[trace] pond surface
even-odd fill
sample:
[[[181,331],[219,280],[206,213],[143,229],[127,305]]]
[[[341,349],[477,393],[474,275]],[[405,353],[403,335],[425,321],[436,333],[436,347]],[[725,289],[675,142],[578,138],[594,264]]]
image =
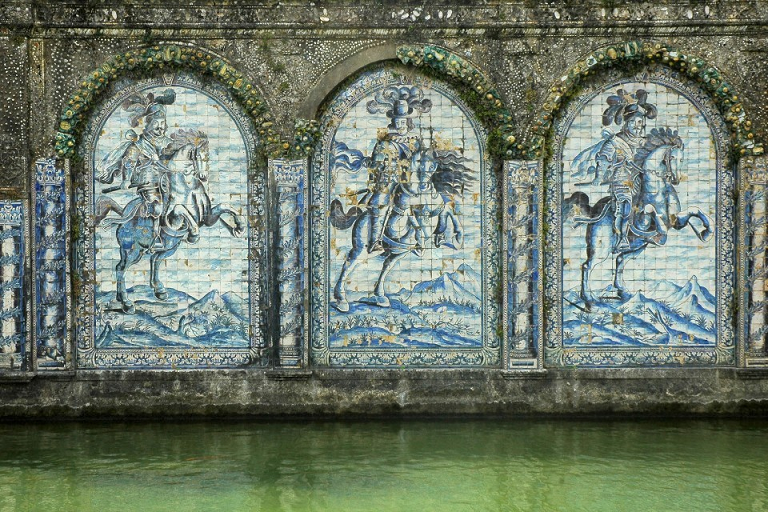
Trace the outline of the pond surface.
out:
[[[529,510],[597,511],[601,510],[768,511],[768,421],[620,421],[412,420],[408,421],[314,422],[212,422],[0,424],[0,509],[53,511],[260,510],[364,511]]]

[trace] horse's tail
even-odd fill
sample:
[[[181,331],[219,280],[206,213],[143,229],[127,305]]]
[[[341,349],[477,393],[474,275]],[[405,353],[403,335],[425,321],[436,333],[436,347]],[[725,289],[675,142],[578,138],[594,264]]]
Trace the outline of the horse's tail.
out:
[[[94,206],[94,225],[99,225],[112,210],[120,216],[123,216],[123,208],[118,203],[108,196],[100,195],[97,199]]]
[[[109,210],[104,213],[100,220],[102,226],[106,228],[112,226],[125,224],[135,217],[138,212],[141,202],[140,198],[135,199],[128,203],[124,209],[120,208],[119,205],[109,198],[105,199],[118,207],[116,208],[109,208],[122,216],[118,218],[103,219]],[[97,206],[101,199],[101,198],[97,202]],[[106,201],[104,204],[108,204]],[[100,222],[96,222],[97,225]]]
[[[588,194],[580,191],[577,191],[563,201],[563,217],[572,216],[576,226],[583,224],[592,224],[598,222],[603,219],[608,212],[610,207],[610,198],[604,198],[598,201],[594,206],[590,206]]]
[[[356,206],[352,206],[345,214],[342,204],[338,199],[335,199],[331,202],[329,216],[330,222],[332,226],[338,229],[345,230],[351,227],[364,211],[364,210]]]

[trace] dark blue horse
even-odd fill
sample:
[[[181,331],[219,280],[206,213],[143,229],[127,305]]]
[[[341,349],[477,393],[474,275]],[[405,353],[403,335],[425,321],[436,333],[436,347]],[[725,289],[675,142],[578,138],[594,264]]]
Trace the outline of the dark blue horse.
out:
[[[209,171],[208,154],[208,138],[204,133],[196,130],[181,130],[171,136],[173,142],[168,149],[171,155],[166,165],[156,164],[160,176],[158,188],[153,191],[164,206],[160,221],[161,247],[157,247],[151,218],[144,214],[146,200],[139,196],[131,201],[123,209],[111,198],[102,195],[96,203],[95,221],[97,225],[101,222],[104,227],[117,225],[116,236],[120,252],[120,260],[115,267],[117,284],[116,300],[121,303],[123,311],[130,314],[136,311],[133,303],[128,297],[125,281],[125,270],[139,262],[146,254],[150,254],[150,284],[156,297],[164,301],[169,295],[159,278],[158,271],[161,262],[174,254],[182,242],[195,243],[199,238],[199,226],[209,227],[221,221],[233,236],[240,237],[245,233],[245,221],[232,207],[223,204],[211,205],[206,185]],[[105,218],[111,210],[116,212],[121,218]]]
[[[456,245],[446,239],[446,233],[450,222],[455,243],[461,245],[463,238],[463,230],[457,212],[456,198],[460,198],[473,178],[464,163],[465,159],[457,152],[426,149],[413,154],[410,170],[406,171],[392,193],[391,206],[385,224],[382,241],[384,259],[381,272],[374,289],[374,295],[360,301],[383,307],[390,307],[390,301],[386,294],[385,285],[387,277],[399,260],[409,254],[422,255],[432,228],[434,247],[444,246],[456,249]],[[344,213],[341,201],[335,200],[331,203],[330,222],[333,227],[343,230],[352,228],[352,247],[346,256],[334,289],[335,308],[344,313],[350,309],[346,294],[346,282],[362,256],[371,238],[371,209],[354,206]],[[366,197],[360,202],[365,203]]]
[[[580,296],[589,311],[592,304],[604,299],[626,300],[630,295],[626,289],[623,277],[624,268],[627,262],[640,254],[649,246],[662,246],[666,243],[669,229],[680,230],[689,225],[700,240],[707,241],[713,232],[711,219],[696,206],[691,206],[682,212],[678,195],[674,187],[680,182],[679,170],[684,154],[684,144],[677,132],[667,128],[658,128],[651,131],[644,144],[636,153],[632,165],[636,171],[632,186],[634,190],[628,236],[629,247],[614,251],[619,235],[614,228],[616,210],[614,197],[604,197],[591,207],[587,194],[580,192],[574,193],[563,201],[563,219],[570,217],[579,225],[586,225],[586,247],[587,257],[581,267],[581,285]],[[615,258],[613,286],[616,296],[595,297],[590,285],[591,273],[595,266],[611,256]],[[701,224],[700,229],[690,222],[695,217]]]

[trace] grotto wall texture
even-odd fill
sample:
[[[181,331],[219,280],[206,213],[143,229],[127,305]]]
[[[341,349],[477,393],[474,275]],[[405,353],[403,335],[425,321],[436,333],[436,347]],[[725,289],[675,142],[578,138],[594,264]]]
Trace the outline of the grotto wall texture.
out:
[[[567,415],[636,414],[764,415],[768,409],[766,266],[766,130],[768,126],[768,3],[763,1],[665,2],[212,2],[8,0],[0,8],[0,142],[5,158],[0,166],[0,418],[215,415],[245,416],[435,414]]]

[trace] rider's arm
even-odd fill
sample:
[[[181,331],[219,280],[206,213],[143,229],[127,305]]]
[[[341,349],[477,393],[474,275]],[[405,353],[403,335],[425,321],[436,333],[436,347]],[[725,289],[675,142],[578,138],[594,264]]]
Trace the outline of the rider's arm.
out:
[[[135,145],[131,145],[126,151],[121,161],[122,175],[122,182],[120,186],[123,189],[127,189],[132,182],[134,173],[138,165],[140,157],[140,152]]]
[[[615,146],[611,141],[607,141],[602,147],[595,157],[596,170],[596,178],[600,177],[602,183],[608,183],[612,181],[615,168],[614,164],[617,157],[617,152]]]

